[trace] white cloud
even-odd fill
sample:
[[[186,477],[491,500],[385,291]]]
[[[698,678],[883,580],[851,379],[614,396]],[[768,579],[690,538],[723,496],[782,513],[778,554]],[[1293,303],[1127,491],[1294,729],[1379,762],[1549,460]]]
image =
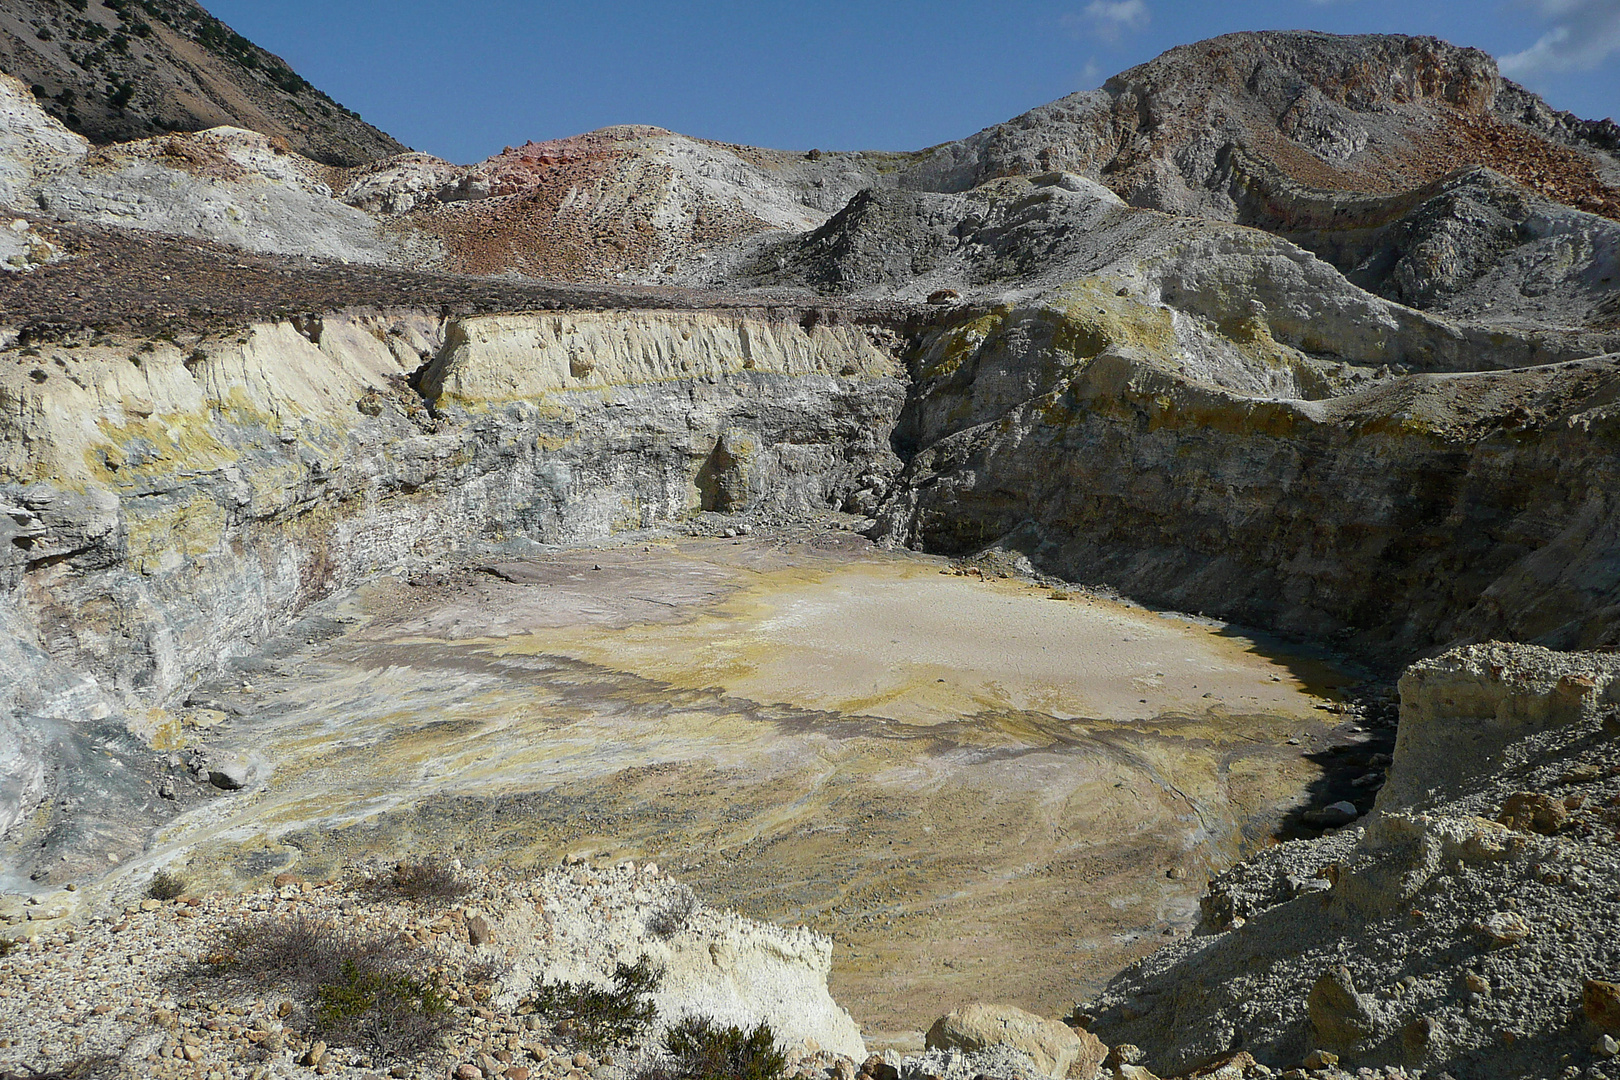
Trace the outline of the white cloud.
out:
[[[1083,16],[1065,15],[1062,21],[1072,30],[1089,30],[1092,35],[1105,41],[1112,42],[1118,41],[1124,32],[1140,30],[1146,27],[1151,19],[1151,13],[1144,0],[1093,0],[1084,9]]]
[[[1101,68],[1095,58],[1088,58],[1080,73],[1080,85],[1088,88],[1099,82],[1103,73]]]
[[[1547,75],[1592,70],[1600,66],[1612,55],[1620,51],[1620,0],[1521,0],[1521,5],[1529,8],[1551,25],[1533,45],[1523,51],[1502,57],[1499,62],[1502,72],[1515,79],[1528,80]]]

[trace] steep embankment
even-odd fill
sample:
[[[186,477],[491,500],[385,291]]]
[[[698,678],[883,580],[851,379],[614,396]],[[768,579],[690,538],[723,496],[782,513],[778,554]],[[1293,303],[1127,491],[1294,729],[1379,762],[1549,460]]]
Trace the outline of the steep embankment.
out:
[[[14,869],[35,866],[41,839],[52,849],[95,834],[98,814],[117,814],[116,798],[78,808],[39,804],[49,787],[75,787],[73,762],[101,742],[129,765],[117,783],[139,796],[141,748],[129,736],[163,744],[178,722],[165,710],[197,675],[273,632],[311,601],[416,556],[508,541],[568,541],[670,520],[700,509],[793,513],[834,504],[899,466],[885,446],[905,390],[880,333],[857,326],[803,325],[758,313],[619,312],[442,319],[415,311],[368,311],[260,325],[193,344],[108,339],[12,348],[0,373],[0,499],[8,663],[3,703],[23,752],[2,765],[19,778],[0,809]]]

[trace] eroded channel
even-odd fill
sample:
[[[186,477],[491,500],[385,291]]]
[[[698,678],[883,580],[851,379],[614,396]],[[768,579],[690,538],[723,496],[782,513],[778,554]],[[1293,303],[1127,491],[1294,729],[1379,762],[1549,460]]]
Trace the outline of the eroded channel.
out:
[[[660,861],[710,901],[775,921],[807,923],[836,937],[833,991],[878,1044],[905,1044],[956,999],[989,998],[1056,1015],[1132,959],[1192,925],[1205,876],[1265,839],[1320,773],[1307,755],[1340,719],[1323,709],[1347,678],[1322,663],[1278,650],[1217,623],[1152,612],[1094,595],[957,573],[941,558],[877,551],[845,533],[814,542],[636,539],[431,574],[390,576],[325,605],[292,638],[201,693],[242,714],[208,733],[210,753],[253,756],[264,778],[255,788],[190,809],[162,832],[148,861],[184,860],[190,875],[228,886],[284,869],[335,874],[355,856],[436,851],[527,866],[581,850]]]

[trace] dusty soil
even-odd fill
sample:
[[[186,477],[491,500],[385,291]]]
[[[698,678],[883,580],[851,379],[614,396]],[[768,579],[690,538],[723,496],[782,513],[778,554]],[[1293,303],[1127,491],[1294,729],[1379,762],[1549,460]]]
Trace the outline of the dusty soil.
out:
[[[1346,677],[1320,662],[1286,654],[1230,628],[1019,581],[960,575],[939,558],[880,552],[842,533],[822,544],[650,538],[383,580],[326,606],[236,678],[193,695],[236,715],[209,733],[210,756],[254,756],[270,776],[256,791],[204,800],[163,831],[147,863],[185,862],[187,874],[230,889],[287,869],[318,876],[360,857],[433,849],[522,868],[583,850],[659,860],[714,903],[777,922],[806,923],[836,938],[833,991],[877,1044],[912,1044],[943,1007],[981,996],[1058,1014],[1129,961],[1193,925],[1204,880],[1268,838],[1322,775],[1318,751],[1343,736],[1329,702]]]

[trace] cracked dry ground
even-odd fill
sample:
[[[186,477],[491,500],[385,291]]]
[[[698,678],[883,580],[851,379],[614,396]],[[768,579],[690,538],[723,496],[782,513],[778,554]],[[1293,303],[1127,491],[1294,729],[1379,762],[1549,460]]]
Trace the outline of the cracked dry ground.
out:
[[[284,870],[319,876],[361,857],[452,849],[464,859],[528,867],[582,850],[658,860],[711,902],[774,921],[807,924],[836,938],[832,990],[878,1045],[912,1043],[943,1007],[981,997],[1057,1014],[1124,964],[1192,925],[1205,876],[1266,839],[1321,775],[1318,750],[1359,736],[1327,707],[1346,677],[1323,663],[1284,653],[1222,626],[1022,582],[958,575],[941,559],[879,551],[830,531],[821,542],[637,539],[478,567],[393,576],[326,604],[235,675],[192,695],[207,712],[209,753],[259,755],[273,771],[260,790],[225,797],[182,792],[190,808],[160,834],[147,863],[180,857],[192,879],[234,889]]]

